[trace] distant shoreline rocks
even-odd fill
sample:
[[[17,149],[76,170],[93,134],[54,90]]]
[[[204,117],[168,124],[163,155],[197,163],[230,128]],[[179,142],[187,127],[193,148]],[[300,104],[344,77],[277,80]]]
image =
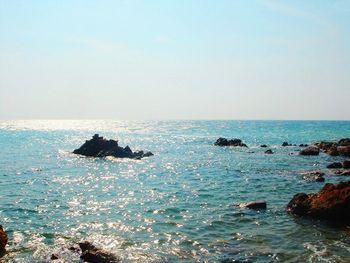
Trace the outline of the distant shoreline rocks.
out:
[[[107,140],[97,134],[95,134],[92,139],[88,140],[79,148],[74,150],[73,153],[89,157],[103,157],[112,156],[118,158],[123,158],[140,159],[146,157],[153,156],[154,153],[141,151],[133,152],[128,145],[124,148],[118,145],[118,141],[114,140]]]
[[[228,139],[220,137],[214,144],[216,146],[226,146],[243,147],[249,147],[244,143],[243,143],[241,139],[233,138],[235,139]]]

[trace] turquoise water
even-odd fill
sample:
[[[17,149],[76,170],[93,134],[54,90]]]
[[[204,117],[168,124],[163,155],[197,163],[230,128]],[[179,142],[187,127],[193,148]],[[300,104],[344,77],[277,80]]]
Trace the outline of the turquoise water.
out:
[[[297,144],[350,137],[350,122],[286,121],[0,121],[0,222],[8,232],[10,240],[6,260],[16,262],[47,262],[52,253],[58,253],[66,262],[79,262],[79,257],[67,249],[81,240],[90,240],[99,246],[120,256],[124,262],[242,262],[350,262],[350,228],[291,216],[285,212],[285,206],[295,193],[318,191],[324,183],[304,181],[301,172],[324,169],[327,163],[340,159],[323,154],[319,156],[298,156],[299,147],[280,147],[283,141]],[[141,160],[83,158],[69,153],[96,133],[108,138],[119,139],[120,145],[128,145],[134,150],[152,151],[155,155]],[[241,138],[250,148],[225,148],[212,146],[216,139],[220,137]],[[236,208],[233,204],[262,199],[269,204],[267,211],[255,211]],[[265,148],[260,148],[259,144],[269,144],[276,154],[264,155]],[[340,182],[345,177],[326,176],[326,182]]]

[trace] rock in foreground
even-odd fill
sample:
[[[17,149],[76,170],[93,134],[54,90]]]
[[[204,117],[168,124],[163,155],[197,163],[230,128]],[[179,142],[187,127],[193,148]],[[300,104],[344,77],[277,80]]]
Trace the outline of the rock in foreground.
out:
[[[78,243],[82,251],[80,258],[85,261],[83,262],[98,263],[118,263],[122,261],[119,258],[112,254],[96,247],[92,244],[89,242],[85,241],[85,242]]]
[[[153,154],[149,152],[144,153],[143,151],[133,152],[128,145],[124,148],[118,145],[118,141],[112,140],[107,140],[97,134],[95,134],[92,139],[85,142],[80,148],[73,151],[74,154],[78,154],[90,157],[104,157],[111,156],[119,158],[125,158],[140,159],[144,157],[152,156]]]
[[[8,238],[6,233],[3,229],[1,225],[0,226],[0,256],[5,253],[5,247],[8,241]]]
[[[325,219],[342,222],[349,223],[350,221],[350,181],[342,182],[336,185],[328,183],[317,193],[313,193],[309,194],[303,193],[296,194],[287,206],[287,211],[293,214],[301,216],[309,216],[314,218]]]
[[[230,140],[225,138],[221,138],[221,136],[214,144],[214,145],[219,146],[233,146],[246,147],[248,146],[241,141],[243,140],[237,139],[230,139]]]

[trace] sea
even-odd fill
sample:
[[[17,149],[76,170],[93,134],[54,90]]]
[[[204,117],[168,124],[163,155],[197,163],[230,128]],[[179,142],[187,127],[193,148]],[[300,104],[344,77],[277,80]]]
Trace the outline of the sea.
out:
[[[115,254],[124,262],[350,262],[350,227],[291,215],[286,212],[286,206],[294,195],[301,192],[317,192],[327,183],[335,183],[349,179],[343,176],[335,176],[331,170],[325,169],[328,163],[345,159],[331,156],[322,153],[318,156],[301,156],[297,154],[302,148],[298,146],[281,147],[284,141],[294,144],[310,144],[322,140],[337,140],[350,136],[350,121],[171,121],[55,120],[49,121],[0,121],[0,222],[9,236],[7,251],[2,260],[6,262],[49,262],[52,254],[59,255],[59,262],[80,262],[79,254],[68,249],[86,240],[103,249]],[[73,150],[79,147],[96,133],[108,139],[118,140],[120,146],[129,145],[132,150],[153,151],[154,156],[142,159],[90,158],[72,154]],[[213,144],[219,137],[240,138],[249,147],[218,147]],[[267,201],[267,210],[253,210],[237,207],[238,203],[261,200]],[[304,180],[303,173],[316,170],[326,172],[325,183]],[[266,149],[272,149],[275,154],[265,154]],[[269,148],[261,148],[260,144],[266,144]]]

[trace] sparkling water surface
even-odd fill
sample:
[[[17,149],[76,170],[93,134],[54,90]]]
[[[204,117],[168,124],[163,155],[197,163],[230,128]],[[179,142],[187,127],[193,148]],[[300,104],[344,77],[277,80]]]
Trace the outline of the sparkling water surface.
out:
[[[79,256],[67,249],[81,240],[89,240],[98,246],[116,254],[125,262],[350,262],[350,228],[313,220],[296,218],[286,213],[285,206],[297,192],[314,192],[319,190],[325,183],[305,181],[301,173],[306,171],[321,170],[330,173],[325,167],[329,162],[343,159],[321,153],[320,156],[298,156],[299,147],[281,147],[282,142],[287,141],[294,144],[311,143],[321,140],[337,140],[350,136],[350,122],[345,121],[124,121],[0,121],[0,221],[9,235],[8,253],[3,259],[11,262],[48,262],[52,253],[59,254],[63,262],[79,262]],[[138,160],[108,158],[102,159],[80,157],[71,153],[96,132],[108,139],[118,139],[121,146],[129,145],[132,150],[142,150],[154,152],[154,156]],[[241,138],[250,148],[218,147],[212,145],[218,137]],[[256,211],[238,208],[233,205],[254,200],[267,200],[267,211]],[[326,175],[326,182],[336,183],[348,178]],[[260,144],[268,144],[275,154],[264,154],[265,148],[260,148]]]

